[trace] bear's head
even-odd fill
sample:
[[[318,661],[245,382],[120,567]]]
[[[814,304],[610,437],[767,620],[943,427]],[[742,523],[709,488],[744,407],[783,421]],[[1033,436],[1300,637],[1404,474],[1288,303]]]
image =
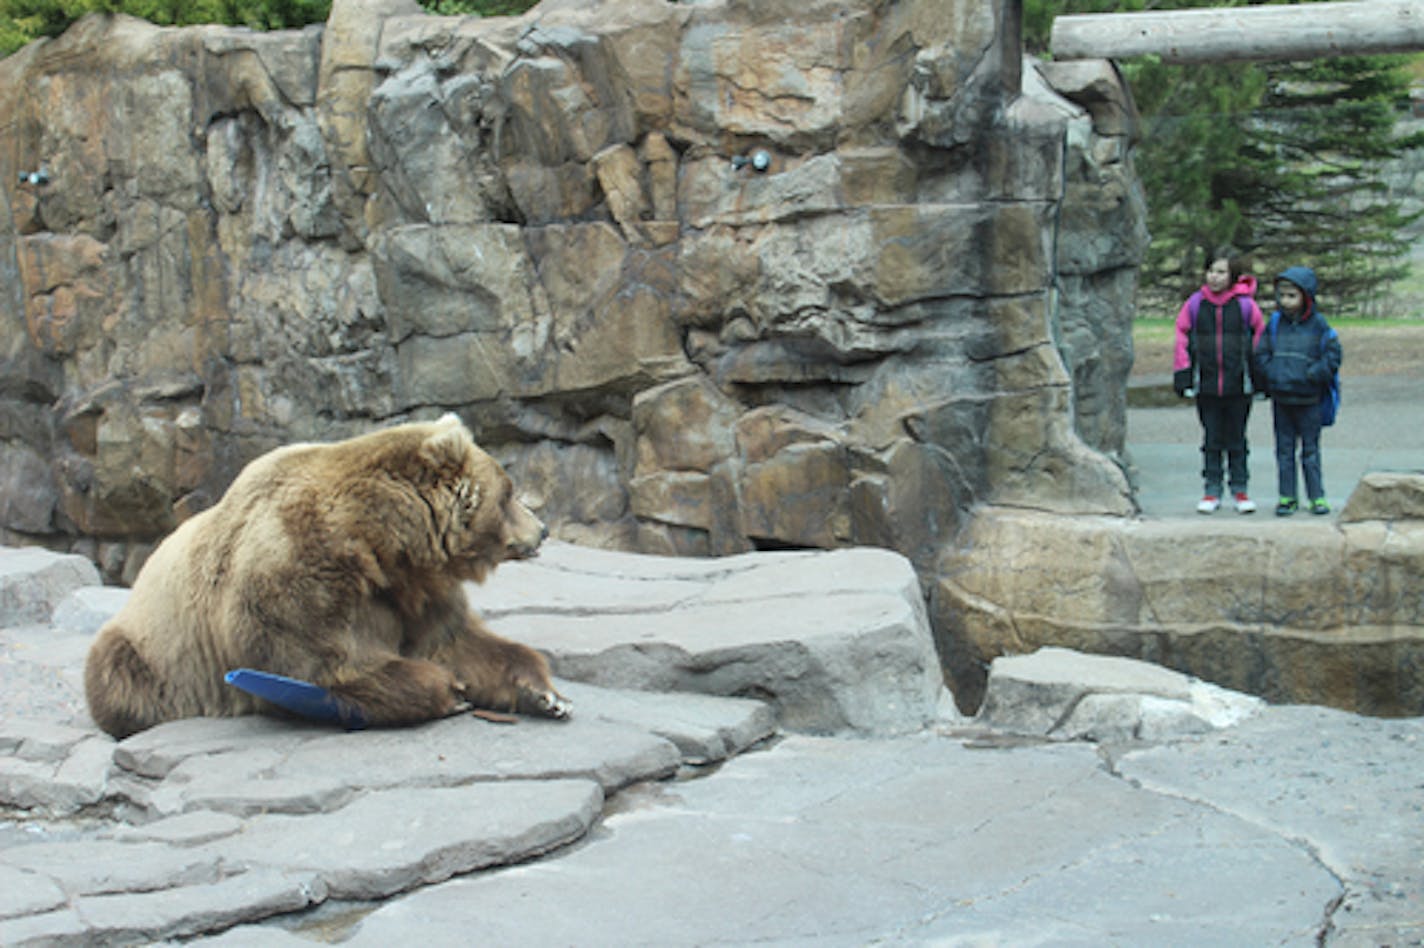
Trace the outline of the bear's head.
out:
[[[436,474],[428,501],[442,532],[440,542],[450,565],[460,577],[482,582],[491,569],[505,560],[531,558],[547,535],[546,527],[515,495],[512,481],[497,461],[476,446],[470,433],[456,415],[448,414],[432,425],[420,448],[421,460]]]

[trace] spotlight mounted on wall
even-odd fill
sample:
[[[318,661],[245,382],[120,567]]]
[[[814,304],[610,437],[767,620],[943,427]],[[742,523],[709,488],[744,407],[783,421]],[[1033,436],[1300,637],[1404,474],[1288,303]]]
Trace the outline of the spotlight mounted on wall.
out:
[[[36,186],[40,186],[48,184],[50,180],[49,174],[45,169],[41,168],[36,170],[27,172],[22,170],[18,176],[20,184],[28,184]]]
[[[756,172],[766,172],[771,164],[771,154],[764,149],[757,149],[749,155],[739,155],[732,158],[733,169],[740,170],[749,166]]]

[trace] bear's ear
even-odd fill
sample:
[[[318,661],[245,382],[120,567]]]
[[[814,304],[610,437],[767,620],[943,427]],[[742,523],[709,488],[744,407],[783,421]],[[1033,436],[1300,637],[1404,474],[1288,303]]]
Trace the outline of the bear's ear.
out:
[[[473,446],[473,439],[458,417],[452,413],[448,413],[434,423],[432,432],[420,446],[420,457],[433,468],[462,465]]]

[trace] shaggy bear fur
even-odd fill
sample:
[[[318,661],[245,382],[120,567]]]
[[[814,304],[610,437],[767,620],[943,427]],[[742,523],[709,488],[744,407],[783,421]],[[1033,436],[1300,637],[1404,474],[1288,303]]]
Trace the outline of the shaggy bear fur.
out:
[[[542,523],[513,497],[512,482],[500,466],[477,447],[459,418],[449,414],[437,422],[405,424],[333,444],[298,444],[276,450],[248,464],[217,505],[187,520],[157,548],[142,569],[122,610],[101,629],[88,655],[84,682],[91,716],[105,731],[120,738],[164,721],[193,716],[233,716],[274,709],[223,681],[225,672],[244,666],[318,683],[374,725],[409,725],[473,707],[567,717],[570,706],[553,690],[546,662],[536,651],[490,633],[471,611],[461,582],[482,580],[501,561],[532,556],[546,534]]]

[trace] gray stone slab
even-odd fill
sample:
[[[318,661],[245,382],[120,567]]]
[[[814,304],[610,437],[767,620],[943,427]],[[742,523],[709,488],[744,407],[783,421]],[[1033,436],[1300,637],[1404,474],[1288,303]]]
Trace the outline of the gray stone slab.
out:
[[[245,822],[234,815],[212,811],[194,811],[136,826],[122,827],[115,831],[114,838],[124,842],[158,842],[176,846],[194,846],[231,836],[243,830]]]
[[[58,812],[72,812],[103,799],[112,767],[112,744],[106,737],[97,735],[77,744],[56,770],[51,792],[55,798],[46,807]]]
[[[1233,692],[1165,668],[1126,658],[1086,654],[1050,646],[1025,655],[999,657],[991,665],[984,701],[975,723],[1001,732],[1067,739],[1084,739],[1100,741],[1160,740],[1232,726],[1259,712],[1266,704],[1259,698]]]
[[[376,730],[324,737],[313,741],[272,769],[271,778],[312,778],[338,771],[348,774],[348,783],[374,789],[414,785],[439,786],[483,780],[584,778],[595,781],[609,793],[636,781],[666,777],[677,769],[681,758],[672,743],[638,728],[596,719],[583,720],[577,716],[568,722],[521,718],[514,724],[490,723],[466,714],[407,730]]]
[[[220,870],[209,854],[152,842],[126,842],[104,837],[32,843],[0,851],[0,865],[38,874],[54,880],[71,896],[158,890],[175,886],[219,881]]]
[[[92,639],[90,634],[69,632],[49,624],[30,624],[0,628],[0,638],[14,659],[49,669],[61,670],[68,673],[67,680],[82,694],[82,671]]]
[[[0,945],[84,945],[91,934],[91,929],[81,921],[75,908],[67,907],[51,911],[0,920]]]
[[[12,756],[0,757],[0,804],[27,809],[39,810],[52,815],[74,813],[103,799],[107,788],[113,744],[106,739],[91,734],[69,748],[63,757],[56,759],[27,760],[21,753],[25,747],[17,748]]]
[[[1287,838],[1305,841],[1326,867],[1344,881],[1345,897],[1330,919],[1333,939],[1359,944],[1411,944],[1424,939],[1424,755],[1424,718],[1380,721],[1317,707],[1278,707],[1233,729],[1230,740],[1175,743],[1127,753],[1117,765],[1123,775],[1154,791],[1200,801]]]
[[[364,794],[335,813],[312,816],[266,816],[249,819],[242,833],[201,848],[202,852],[228,866],[244,865],[310,873],[320,878],[333,898],[374,899],[485,867],[521,862],[582,838],[602,810],[603,794],[597,783],[586,780],[514,780],[438,789],[412,789]]]
[[[76,588],[103,586],[97,569],[89,559],[78,555],[54,553],[39,547],[0,548],[0,626],[11,626],[48,621],[59,601]]]
[[[65,905],[68,899],[66,893],[54,879],[42,873],[0,864],[0,920],[48,912]]]
[[[849,730],[875,734],[907,733],[934,721],[944,684],[915,574],[905,558],[885,550],[861,549],[732,557],[693,567],[659,558],[555,545],[549,554],[527,563],[507,564],[471,597],[502,633],[545,651],[559,676],[611,688],[761,697],[775,705],[783,727],[815,733]]]
[[[234,718],[194,718],[169,722],[136,734],[118,743],[114,753],[115,763],[138,776],[161,778],[184,761],[192,758],[260,748],[279,754],[290,752],[306,742],[331,733],[330,729],[296,721],[254,715]]]
[[[115,790],[124,798],[143,809],[148,817],[168,817],[194,810],[207,810],[241,816],[264,813],[309,814],[331,812],[345,805],[359,792],[345,770],[285,778],[265,775],[262,763],[268,756],[255,752],[250,754],[232,754],[186,761],[168,779],[156,786],[135,782],[115,783]]]
[[[706,587],[708,577],[739,569],[726,561],[663,557],[599,550],[551,541],[544,544],[535,559],[502,564],[483,585],[467,585],[472,605],[495,627],[505,616],[530,612],[565,615],[618,614],[642,611],[665,611],[697,597]],[[754,568],[745,563],[741,570]]]
[[[21,759],[31,761],[62,761],[80,741],[94,738],[93,731],[44,721],[38,721],[19,718],[0,719],[0,754],[12,755]]]
[[[51,621],[56,630],[64,634],[89,638],[96,634],[101,626],[120,610],[132,593],[129,589],[118,587],[98,586],[78,588],[67,595],[55,606]]]
[[[0,721],[19,719],[85,726],[91,725],[83,693],[83,667],[89,644],[89,637],[58,633],[49,625],[26,625],[0,628],[0,678],[5,684],[0,690]]]
[[[862,547],[830,551],[789,554],[766,557],[756,555],[739,558],[748,567],[716,576],[699,599],[702,604],[838,598],[863,593],[894,593],[915,604],[923,599],[918,581],[908,560],[900,554],[884,549]]]
[[[509,780],[446,788],[411,788],[362,794],[335,812],[304,816],[262,815],[241,822],[215,813],[193,814],[112,833],[102,830],[75,838],[13,846],[0,851],[0,880],[11,882],[0,901],[0,916],[17,920],[8,930],[13,939],[123,939],[173,936],[211,930],[296,909],[332,897],[359,899],[377,898],[481,868],[526,860],[581,838],[601,812],[604,796],[598,784],[588,780]],[[0,926],[0,943],[7,944],[6,929]]]
[[[974,750],[957,740],[931,735],[871,742],[789,736],[771,752],[738,756],[709,779],[665,786],[607,817],[595,843],[540,862],[457,880],[391,902],[364,920],[346,945],[385,945],[397,940],[457,941],[477,918],[482,941],[545,944],[916,944],[981,936],[989,943],[1022,944],[1029,933],[1093,942],[1192,943],[1201,932],[1229,935],[1235,944],[1295,943],[1341,892],[1338,882],[1304,846],[1212,808],[1141,790],[1107,772],[1089,744],[1059,744],[998,751]],[[558,898],[560,911],[547,911],[548,898]]]
[[[246,872],[209,883],[173,887],[152,891],[78,898],[70,908],[0,922],[0,944],[65,944],[84,945],[107,944],[145,944],[224,928],[246,921],[296,911],[321,901],[326,897],[319,881],[309,877],[267,872]]]
[[[493,723],[466,714],[412,728],[345,732],[262,718],[198,719],[168,723],[121,742],[115,757],[134,777],[113,781],[113,790],[154,816],[167,816],[191,810],[212,810],[240,815],[268,812],[313,813],[340,809],[360,790],[448,786],[493,780],[583,778],[593,780],[610,793],[633,782],[664,777],[674,773],[683,760],[676,745],[642,725],[600,719],[591,700],[590,714],[559,722],[520,717],[514,724]]]
[[[636,692],[600,688],[580,683],[561,681],[558,689],[573,701],[581,719],[591,717],[624,725],[642,727],[676,746],[685,764],[702,765],[718,762],[742,752],[776,732],[776,716],[769,704],[759,701],[685,693]]]
[[[532,611],[569,614],[620,613],[671,608],[705,596],[710,585],[740,582],[744,576],[784,564],[813,563],[825,557],[825,551],[795,551],[745,554],[716,558],[669,557],[600,549],[548,540],[534,559],[503,564],[483,585],[469,584],[472,604],[487,618],[494,619],[511,614]]]
[[[846,730],[889,735],[916,730],[933,720],[942,683],[929,637],[918,638],[916,612],[895,595],[864,596],[839,600],[812,600],[792,610],[774,610],[761,603],[687,607],[672,615],[632,615],[611,623],[604,617],[519,617],[505,623],[510,635],[548,653],[559,676],[615,688],[752,696],[774,703],[784,728],[816,733]]]

